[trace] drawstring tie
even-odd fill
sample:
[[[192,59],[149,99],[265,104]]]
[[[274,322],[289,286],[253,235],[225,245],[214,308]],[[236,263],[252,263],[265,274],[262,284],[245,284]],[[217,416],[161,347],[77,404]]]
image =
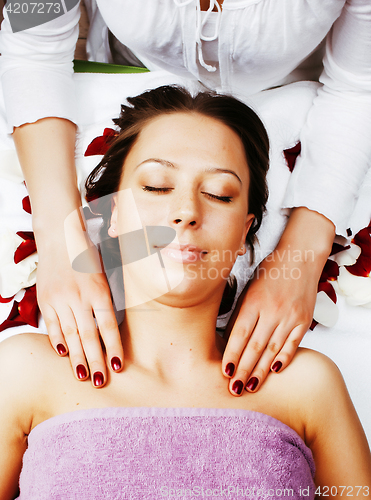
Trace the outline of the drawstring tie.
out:
[[[222,10],[217,0],[210,0],[210,4],[208,9],[203,20],[202,19],[202,13],[200,4],[200,0],[198,0],[196,8],[197,10],[197,16],[196,39],[198,57],[200,65],[208,71],[210,72],[214,72],[218,69],[213,66],[206,63],[203,56],[202,41],[213,41],[217,39],[219,35],[220,26],[221,18],[221,14]],[[208,21],[212,11],[215,7],[217,8],[218,16],[215,28],[215,33],[211,36],[207,36],[202,33],[204,27]],[[180,7],[185,6],[189,4],[195,0],[174,0],[175,4]]]

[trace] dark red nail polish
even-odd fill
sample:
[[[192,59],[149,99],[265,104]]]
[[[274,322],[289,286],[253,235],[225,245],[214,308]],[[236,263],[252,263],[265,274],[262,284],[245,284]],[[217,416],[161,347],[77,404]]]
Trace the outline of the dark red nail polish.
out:
[[[85,379],[87,376],[87,371],[84,365],[81,364],[76,367],[76,369],[77,375],[80,380]]]
[[[59,355],[63,355],[66,354],[67,351],[64,345],[62,344],[58,344],[57,347],[57,353],[58,351]]]
[[[243,382],[241,380],[237,380],[233,383],[232,390],[232,391],[239,395],[240,395],[243,389]]]
[[[104,377],[102,373],[100,372],[95,372],[93,378],[93,380],[94,386],[98,387],[103,385],[104,379]]]
[[[234,373],[235,369],[235,365],[232,363],[228,363],[226,366],[225,371],[226,375],[232,377]]]
[[[122,366],[121,361],[118,357],[113,357],[111,360],[111,365],[113,370],[115,371],[120,370]]]
[[[276,361],[272,367],[272,371],[276,372],[276,374],[280,370],[282,366],[282,362],[278,361]]]
[[[251,377],[246,386],[250,391],[254,391],[256,388],[259,382],[259,380],[255,377]]]

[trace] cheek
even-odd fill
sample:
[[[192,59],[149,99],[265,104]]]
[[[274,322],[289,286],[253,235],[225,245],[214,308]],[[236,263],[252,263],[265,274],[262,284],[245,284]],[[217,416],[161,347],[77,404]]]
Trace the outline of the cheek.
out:
[[[237,257],[237,252],[241,249],[241,245],[245,239],[245,223],[246,217],[242,215],[240,211],[233,211],[233,213],[223,215],[209,224],[209,248],[212,249],[212,256],[211,260],[216,266],[221,265],[233,265]]]
[[[169,209],[167,201],[164,196],[153,195],[153,199],[149,196],[143,196],[139,193],[134,196],[135,201],[138,212],[143,225],[151,226],[162,225],[166,225],[167,221],[167,216]]]

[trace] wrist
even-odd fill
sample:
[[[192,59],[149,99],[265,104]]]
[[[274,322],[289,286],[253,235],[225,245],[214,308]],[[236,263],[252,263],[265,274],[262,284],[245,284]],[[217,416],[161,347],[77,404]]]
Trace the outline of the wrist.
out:
[[[59,213],[46,214],[37,218],[33,218],[33,229],[38,250],[40,253],[49,252],[66,252],[66,245],[67,237],[66,230],[68,230],[69,238],[74,239],[80,239],[85,237],[86,233],[84,223],[80,215],[79,208],[72,210],[66,215]],[[66,225],[66,221],[68,221],[67,227]]]
[[[320,275],[324,265],[331,251],[335,235],[335,227],[331,221],[321,214],[303,207],[296,207],[292,212],[285,230],[276,248],[276,250],[282,254],[284,252],[289,253],[294,261],[306,265],[310,265],[314,273]]]
[[[295,207],[292,211],[286,227],[282,235],[279,243],[276,247],[287,248],[289,244],[291,248],[301,250],[311,250],[316,256],[320,257],[327,258],[331,251],[333,242],[335,237],[335,227],[333,223],[323,215],[315,211],[310,210],[305,207]]]

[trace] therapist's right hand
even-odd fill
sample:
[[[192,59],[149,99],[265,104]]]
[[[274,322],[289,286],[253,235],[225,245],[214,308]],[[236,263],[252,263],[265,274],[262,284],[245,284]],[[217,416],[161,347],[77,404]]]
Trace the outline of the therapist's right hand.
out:
[[[88,380],[89,374],[94,387],[103,387],[107,380],[107,365],[112,372],[118,372],[123,368],[124,356],[120,335],[112,304],[109,286],[104,273],[83,273],[73,270],[64,241],[53,241],[50,237],[48,242],[38,245],[39,260],[37,272],[37,296],[40,309],[46,324],[51,344],[57,353],[62,357],[69,353],[71,365],[75,376],[78,380]],[[106,352],[105,356],[102,345]]]

